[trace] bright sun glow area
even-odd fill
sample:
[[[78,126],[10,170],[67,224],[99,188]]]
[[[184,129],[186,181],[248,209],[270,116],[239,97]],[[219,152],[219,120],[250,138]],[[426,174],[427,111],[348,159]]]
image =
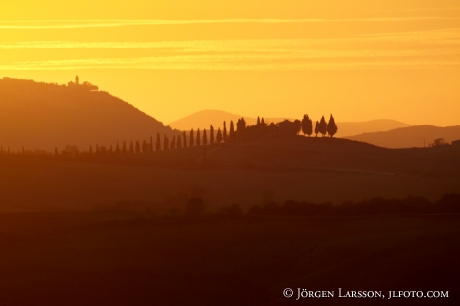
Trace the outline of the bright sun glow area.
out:
[[[460,63],[460,7],[457,1],[371,1],[274,1],[233,1],[226,3],[211,1],[149,1],[145,0],[125,1],[31,1],[3,1],[0,16],[0,72],[2,76],[31,79],[38,81],[66,83],[76,75],[123,99],[166,124],[194,112],[205,109],[219,109],[247,116],[288,117],[300,118],[305,112],[314,117],[333,113],[338,121],[360,121],[389,118],[412,124],[459,125],[458,114]]]

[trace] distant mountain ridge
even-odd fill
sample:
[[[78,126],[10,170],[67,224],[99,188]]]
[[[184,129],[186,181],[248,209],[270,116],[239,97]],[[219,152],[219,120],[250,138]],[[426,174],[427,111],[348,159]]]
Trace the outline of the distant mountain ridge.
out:
[[[172,128],[180,130],[189,130],[192,128],[209,129],[210,124],[216,128],[222,126],[225,120],[228,125],[231,120],[233,120],[235,124],[237,120],[243,117],[248,125],[252,125],[256,124],[257,118],[246,117],[219,110],[204,110],[192,114],[169,124]],[[338,131],[335,137],[345,137],[370,132],[385,131],[401,127],[405,127],[410,125],[393,120],[381,119],[383,120],[377,120],[362,122],[338,122]],[[264,118],[266,123],[279,122],[287,119],[292,121],[296,119],[286,117],[281,117],[277,118]]]
[[[123,141],[130,142],[149,140],[151,136],[155,139],[156,133],[171,135],[178,133],[124,101],[103,91],[95,91],[83,86],[70,86],[35,82],[30,80],[3,78],[0,82],[0,144],[4,150],[10,149],[16,151],[23,147],[27,150],[42,149],[50,151],[57,147],[62,150],[65,145],[76,145],[82,150],[88,150],[90,146],[104,146],[108,148],[112,145],[115,149],[118,140],[121,147]]]
[[[454,126],[441,127],[428,125],[422,125],[418,126],[412,126],[394,129],[389,131],[370,133],[366,133],[345,138],[373,144],[381,147],[392,148],[399,148],[422,147],[427,146],[438,138],[444,138],[445,141],[449,143],[455,140],[460,140],[460,125]]]

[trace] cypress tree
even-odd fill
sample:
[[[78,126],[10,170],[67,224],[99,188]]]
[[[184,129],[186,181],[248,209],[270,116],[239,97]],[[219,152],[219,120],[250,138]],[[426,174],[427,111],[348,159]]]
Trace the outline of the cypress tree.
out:
[[[161,134],[157,133],[156,142],[156,151],[161,151],[161,144],[160,135]]]
[[[233,121],[231,121],[230,124],[229,139],[230,142],[233,142],[235,137],[235,133]]]
[[[189,142],[189,146],[192,147],[194,146],[194,132],[192,128],[190,132]]]
[[[145,153],[149,151],[149,147],[150,145],[144,140],[142,145],[142,149],[143,153]]]
[[[187,146],[186,133],[187,132],[183,131],[183,147],[186,148]]]
[[[208,141],[207,140],[207,136],[206,129],[204,129],[203,132],[203,145],[204,145],[206,146]]]
[[[134,152],[134,148],[133,143],[131,140],[130,143],[129,153],[133,154]]]
[[[257,126],[261,124],[259,115],[257,118]]]
[[[217,135],[216,134],[216,139],[217,143],[223,142],[222,141],[223,138],[222,135],[220,128],[218,128]]]
[[[164,137],[164,141],[163,148],[164,151],[169,150],[169,142],[167,137],[165,133]]]
[[[182,142],[181,135],[179,135],[177,139],[177,142],[176,147],[179,149],[183,148],[182,147]]]
[[[261,123],[263,125],[265,125],[264,118],[262,116]]]
[[[301,125],[302,123],[302,133],[303,131],[304,135],[308,135],[310,138],[310,136],[313,132],[312,120],[310,119],[308,115],[304,115],[303,119]]]
[[[197,146],[200,146],[201,144],[200,134],[200,130],[198,127],[197,133],[197,137],[196,142]]]
[[[317,138],[317,134],[319,133],[319,123],[320,122],[316,121],[315,129],[314,133],[315,132]]]
[[[326,135],[327,131],[327,124],[324,118],[324,117],[323,115],[319,124],[319,131],[323,136],[324,137]]]
[[[210,144],[213,144],[214,142],[214,129],[212,125],[210,127]]]
[[[226,142],[227,142],[228,135],[227,134],[226,123],[224,120],[223,127],[223,141]]]
[[[327,131],[330,137],[333,137],[336,133],[338,129],[338,128],[332,115],[331,113],[330,119],[327,125]]]
[[[171,147],[171,149],[175,149],[176,145],[175,135],[174,135],[171,141],[170,149]]]

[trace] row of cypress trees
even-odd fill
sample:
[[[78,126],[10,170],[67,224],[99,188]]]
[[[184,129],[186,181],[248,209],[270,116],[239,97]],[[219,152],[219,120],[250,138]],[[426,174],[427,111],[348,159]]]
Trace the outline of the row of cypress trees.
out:
[[[314,132],[317,136],[320,132],[324,137],[327,133],[330,137],[332,137],[337,133],[338,129],[337,125],[332,115],[331,113],[331,115],[328,123],[327,124],[323,115],[320,121],[316,121]],[[309,115],[304,115],[304,116],[301,122],[301,126],[302,132],[310,137],[313,133],[313,124],[312,120],[307,116]]]
[[[125,140],[121,145],[117,142],[116,147],[107,148],[103,146],[96,145],[94,153],[91,145],[89,149],[89,154],[97,153],[95,154],[113,153],[117,154],[128,153],[142,153],[165,150],[179,149],[183,148],[225,142],[232,142],[237,139],[235,136],[237,132],[243,132],[246,128],[246,123],[243,117],[236,122],[236,131],[233,119],[230,124],[228,133],[226,123],[224,120],[222,131],[219,126],[216,134],[214,127],[211,124],[209,131],[204,128],[201,132],[199,127],[196,132],[192,128],[188,134],[184,131],[178,135],[174,135],[170,140],[165,133],[162,142],[159,132],[156,136],[155,147],[151,136],[149,141],[135,142],[131,141],[128,144]],[[304,115],[302,121],[296,120],[292,124],[298,127],[298,131],[302,131],[306,135],[311,136],[314,132],[317,136],[320,132],[324,137],[327,133],[331,138],[335,135],[338,129],[332,114],[327,124],[323,115],[321,120],[316,122],[314,131],[312,121],[308,115]],[[78,149],[68,149],[68,145],[62,154],[74,155],[78,153]],[[256,127],[267,127],[264,118],[258,117]],[[53,155],[60,155],[56,147]],[[3,155],[3,147],[0,151]]]

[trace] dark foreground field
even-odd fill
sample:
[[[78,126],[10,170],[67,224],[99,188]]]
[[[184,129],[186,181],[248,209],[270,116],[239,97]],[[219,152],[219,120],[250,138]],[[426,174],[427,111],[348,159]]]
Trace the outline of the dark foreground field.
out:
[[[203,191],[202,197],[206,201],[207,211],[218,211],[223,206],[238,204],[247,209],[256,204],[273,201],[281,203],[287,200],[308,201],[319,203],[329,202],[337,204],[347,201],[359,201],[376,197],[391,198],[404,198],[409,195],[420,196],[437,201],[444,193],[460,192],[460,150],[452,148],[430,148],[391,150],[377,147],[364,143],[342,139],[307,137],[300,136],[287,139],[280,138],[264,139],[254,142],[207,146],[207,156],[203,158],[204,146],[176,150],[134,154],[96,155],[72,159],[58,158],[41,159],[17,156],[0,156],[0,212],[88,210],[113,207],[116,203],[123,202],[126,209],[145,211],[149,208],[155,212],[166,213],[172,210],[182,211],[186,202],[191,196],[191,190],[196,186]]]
[[[459,298],[460,215],[446,215],[393,215],[366,217],[280,217],[246,215],[234,220],[222,220],[215,216],[158,218],[147,214],[110,211],[87,212],[0,213],[0,305],[286,305],[289,301],[281,296],[284,288],[305,288],[309,290],[355,290],[381,290],[387,296],[389,290],[436,290],[449,291],[449,298],[433,300],[425,299],[374,299],[360,300],[344,298],[292,300],[290,305],[457,305]]]

